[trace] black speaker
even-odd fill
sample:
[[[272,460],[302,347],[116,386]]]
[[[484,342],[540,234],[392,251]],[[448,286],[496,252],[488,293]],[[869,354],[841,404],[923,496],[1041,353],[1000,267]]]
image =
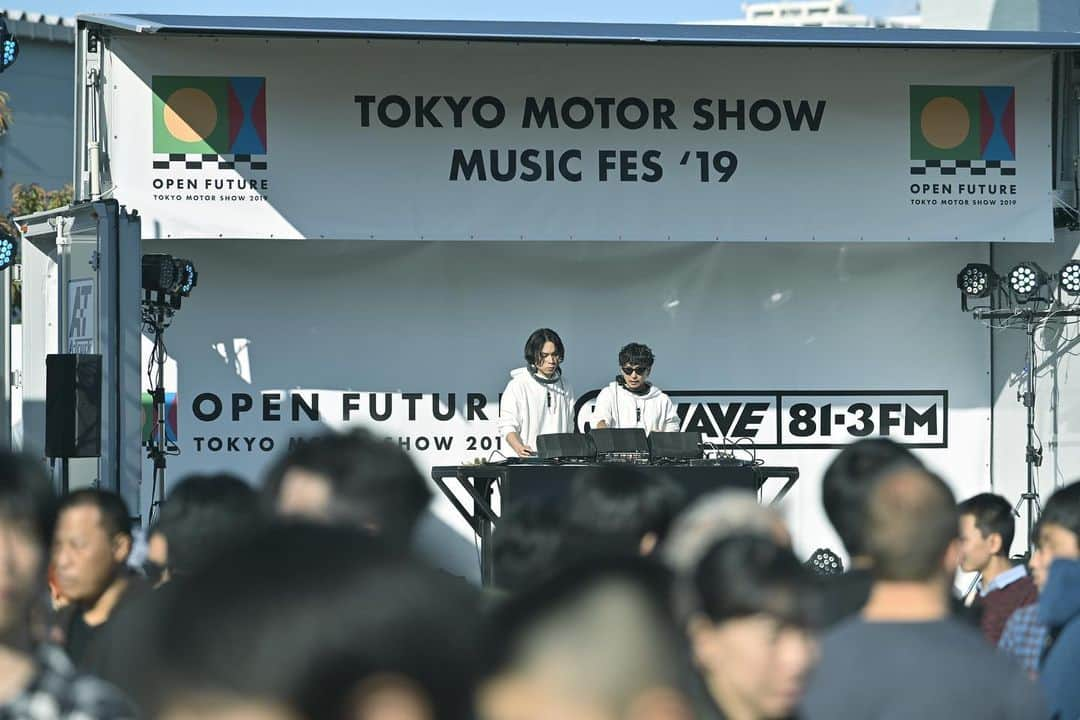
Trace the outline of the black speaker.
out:
[[[560,459],[593,460],[597,454],[595,449],[587,436],[573,433],[551,433],[537,436],[537,455],[543,459]]]
[[[643,428],[604,428],[600,429],[591,429],[589,434],[598,454],[615,453],[636,453],[649,454],[649,448],[647,436]]]
[[[45,455],[52,458],[97,457],[101,455],[101,418],[102,374],[101,354],[54,354],[46,356],[46,400]]]
[[[680,460],[701,459],[704,455],[700,443],[702,434],[693,432],[654,432],[649,435],[650,455],[651,460]]]

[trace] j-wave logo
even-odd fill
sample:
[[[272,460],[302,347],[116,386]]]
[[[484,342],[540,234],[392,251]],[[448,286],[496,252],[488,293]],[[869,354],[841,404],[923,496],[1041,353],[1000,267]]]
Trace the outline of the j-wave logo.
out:
[[[713,391],[675,390],[667,392],[676,406],[683,431],[700,433],[704,441],[718,443],[749,438],[757,449],[819,449],[838,448],[863,437],[889,437],[912,448],[946,448],[948,440],[948,393],[944,390],[865,391],[861,390],[789,391]],[[575,408],[575,424],[581,432],[587,431],[591,425],[594,402],[600,390],[593,390],[582,395]]]
[[[153,169],[184,170],[200,170],[206,168],[266,171],[268,144],[265,77],[154,76],[152,80],[153,144]]]
[[[976,176],[992,173],[1008,176],[1016,175],[1015,90],[1014,86],[936,86],[914,85],[910,87],[910,173],[914,175],[938,174],[943,175],[962,174]]]

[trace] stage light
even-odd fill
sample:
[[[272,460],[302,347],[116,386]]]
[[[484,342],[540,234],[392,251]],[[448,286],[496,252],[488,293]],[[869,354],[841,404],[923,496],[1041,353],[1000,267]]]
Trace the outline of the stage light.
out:
[[[18,56],[19,52],[19,45],[17,40],[9,31],[5,22],[0,20],[0,72],[2,72],[10,67],[14,63]]]
[[[970,263],[964,267],[957,277],[957,286],[966,296],[977,298],[986,298],[998,283],[998,279],[990,265],[977,263]]]
[[[4,270],[14,263],[16,252],[15,240],[9,236],[5,235],[0,235],[0,270]]]
[[[157,291],[169,293],[175,292],[178,278],[177,277],[176,266],[171,256],[163,254],[147,254],[142,257],[142,289],[149,291]]]
[[[1039,289],[1048,282],[1048,275],[1034,262],[1024,262],[1015,266],[1008,274],[1008,281],[1009,287],[1019,302],[1027,302],[1037,295]]]
[[[176,259],[175,264],[179,271],[178,292],[185,297],[190,296],[191,291],[197,284],[197,274],[192,260],[182,259]]]
[[[810,559],[806,562],[806,566],[817,575],[838,575],[844,573],[844,566],[841,558],[828,548],[820,548],[815,550]]]
[[[1080,295],[1080,260],[1071,260],[1062,267],[1058,275],[1059,287],[1067,293],[1071,295]]]
[[[142,286],[145,291],[159,292],[171,295],[188,297],[197,283],[197,273],[191,260],[178,258],[165,254],[147,254],[142,257]]]

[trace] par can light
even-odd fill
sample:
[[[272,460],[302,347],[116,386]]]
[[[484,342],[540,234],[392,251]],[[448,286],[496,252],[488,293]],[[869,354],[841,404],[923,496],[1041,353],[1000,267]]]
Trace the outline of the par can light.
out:
[[[1011,269],[1008,275],[1008,282],[1009,288],[1020,302],[1026,302],[1036,295],[1041,287],[1047,284],[1049,276],[1034,262],[1023,262]]]
[[[16,250],[15,240],[11,237],[7,235],[0,235],[0,271],[9,267],[15,262]]]
[[[190,296],[191,291],[197,284],[197,274],[193,261],[186,259],[178,258],[165,254],[147,254],[142,257],[142,287],[144,291],[157,292],[185,297]]]
[[[0,72],[7,70],[17,59],[19,52],[19,44],[17,40],[10,32],[7,26],[6,21],[0,20]]]
[[[975,298],[984,298],[988,296],[993,288],[997,285],[998,279],[990,265],[978,263],[970,263],[964,267],[957,277],[957,286],[965,295]]]
[[[192,261],[185,259],[175,259],[180,274],[179,285],[179,293],[185,297],[190,296],[192,290],[197,284],[197,273]]]
[[[156,291],[169,293],[173,292],[176,285],[177,277],[175,265],[171,256],[163,254],[147,254],[142,257],[142,289],[149,291]]]
[[[1071,295],[1080,295],[1080,260],[1072,260],[1065,264],[1060,270],[1058,275],[1059,287],[1067,293]]]

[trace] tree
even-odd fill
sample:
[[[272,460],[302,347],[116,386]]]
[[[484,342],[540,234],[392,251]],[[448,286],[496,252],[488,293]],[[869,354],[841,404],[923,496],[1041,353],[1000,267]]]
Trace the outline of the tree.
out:
[[[18,184],[12,185],[12,199],[9,213],[7,218],[0,218],[0,227],[10,235],[14,236],[14,228],[10,221],[10,218],[58,208],[71,203],[73,198],[73,186],[68,184],[57,190],[48,190],[35,182],[28,185]]]
[[[48,190],[35,182],[28,185],[18,184],[12,185],[12,198],[11,211],[14,216],[29,214],[58,208],[71,203],[73,196],[73,188],[70,183],[57,190]]]

